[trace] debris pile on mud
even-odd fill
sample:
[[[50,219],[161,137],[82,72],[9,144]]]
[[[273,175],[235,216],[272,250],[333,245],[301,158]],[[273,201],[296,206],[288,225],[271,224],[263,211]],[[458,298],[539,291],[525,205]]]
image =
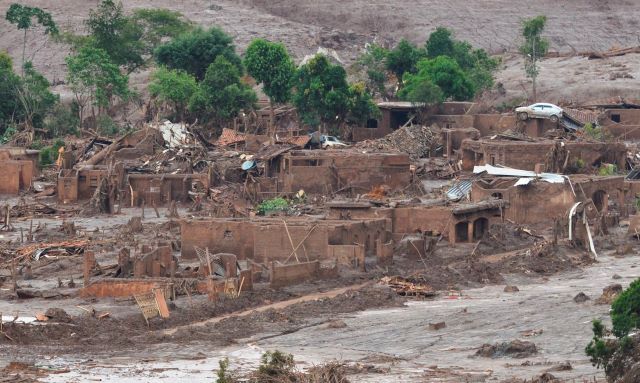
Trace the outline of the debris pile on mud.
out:
[[[595,303],[601,305],[608,305],[612,304],[615,299],[623,290],[622,285],[618,284],[613,284],[604,288],[601,296],[596,299]]]
[[[403,127],[384,137],[374,140],[368,140],[355,144],[356,149],[362,149],[374,152],[388,152],[390,151],[407,153],[412,160],[429,157],[434,154],[442,145],[441,132],[437,126],[411,125]]]
[[[476,356],[491,358],[509,357],[516,358],[525,358],[537,354],[538,350],[535,344],[527,341],[513,340],[514,341],[492,344],[483,344],[476,353]]]

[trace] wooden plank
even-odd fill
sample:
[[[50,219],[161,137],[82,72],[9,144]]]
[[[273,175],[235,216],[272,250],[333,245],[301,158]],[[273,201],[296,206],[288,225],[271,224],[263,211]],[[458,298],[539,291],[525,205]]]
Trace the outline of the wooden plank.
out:
[[[161,318],[169,318],[170,315],[168,307],[166,301],[164,293],[162,289],[154,289],[153,292],[155,299],[157,310]]]

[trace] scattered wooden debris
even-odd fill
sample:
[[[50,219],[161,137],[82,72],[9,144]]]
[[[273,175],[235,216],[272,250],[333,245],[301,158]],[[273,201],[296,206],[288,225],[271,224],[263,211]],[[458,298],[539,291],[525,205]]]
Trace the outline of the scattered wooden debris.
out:
[[[36,243],[23,246],[16,251],[17,257],[22,258],[31,255],[36,260],[43,256],[70,255],[82,253],[89,243],[87,240],[77,240],[75,241],[67,241],[52,243]]]
[[[408,280],[402,277],[398,276],[392,277],[383,277],[380,281],[381,284],[387,285],[393,289],[398,294],[402,296],[425,297],[431,297],[436,295],[436,291],[430,285],[422,283],[415,283]]]

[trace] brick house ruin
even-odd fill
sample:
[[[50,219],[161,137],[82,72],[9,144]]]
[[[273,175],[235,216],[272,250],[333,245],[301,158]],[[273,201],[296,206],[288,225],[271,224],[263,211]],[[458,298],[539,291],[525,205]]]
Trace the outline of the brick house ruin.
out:
[[[369,255],[380,256],[379,248],[390,241],[390,222],[384,218],[348,221],[340,220],[313,220],[287,217],[286,219],[277,218],[229,219],[198,219],[181,221],[181,231],[182,241],[181,254],[183,259],[194,259],[196,255],[196,247],[203,249],[208,248],[211,253],[229,253],[236,254],[239,260],[250,260],[254,262],[268,264],[274,261],[284,262],[296,260],[303,261],[327,261],[350,265],[354,267],[364,267],[364,256]]]
[[[39,151],[21,148],[3,147],[0,150],[0,169],[3,169],[0,173],[0,194],[17,195],[21,191],[27,190],[31,187],[33,177],[38,175],[38,163]]]
[[[349,150],[283,150],[272,155],[258,158],[264,161],[265,165],[264,174],[255,186],[254,192],[262,199],[274,195],[294,193],[302,189],[308,194],[328,194],[340,190],[355,189],[359,192],[366,192],[375,187],[384,185],[393,190],[401,189],[407,186],[411,180],[410,163],[408,155],[404,153],[365,153]]]
[[[617,165],[619,169],[624,169],[627,149],[623,143],[603,143],[580,141],[562,141],[543,139],[529,141],[515,140],[504,140],[483,138],[479,140],[464,140],[461,145],[462,157],[462,169],[472,171],[474,166],[483,165],[500,165],[523,170],[535,170],[536,164],[544,164],[546,171],[563,173],[572,168],[577,172],[584,166],[598,166],[603,163],[609,163]]]
[[[396,243],[408,235],[423,234],[430,236],[437,236],[441,235],[452,244],[477,241],[484,236],[492,225],[502,221],[501,210],[506,205],[505,201],[499,200],[482,201],[478,203],[459,203],[447,205],[444,200],[435,200],[430,204],[415,204],[403,205],[393,208],[376,208],[366,202],[334,202],[327,204],[330,209],[329,217],[336,219],[368,219],[383,217],[390,221],[392,238]]]
[[[625,186],[623,177],[618,176],[604,177],[599,177],[580,175],[569,176],[565,183],[532,182],[526,185],[514,186],[519,178],[513,177],[482,177],[473,183],[470,195],[470,199],[477,202],[492,199],[502,199],[509,202],[504,209],[504,218],[518,224],[552,224],[554,219],[560,219],[566,216],[572,206],[578,202],[591,200],[596,209],[605,216],[611,213],[617,216],[621,214],[626,216]]]
[[[180,202],[190,202],[190,197],[189,193],[195,189],[207,191],[209,187],[209,175],[205,173],[197,174],[125,174],[122,168],[111,173],[110,179],[115,188],[111,197],[111,204],[115,204],[118,199],[116,192],[120,194],[123,205],[128,206],[140,206],[144,203],[148,206],[165,206],[173,201]],[[109,171],[103,166],[86,166],[73,169],[61,169],[58,178],[58,200],[63,203],[68,203],[90,199],[104,178],[108,177]]]

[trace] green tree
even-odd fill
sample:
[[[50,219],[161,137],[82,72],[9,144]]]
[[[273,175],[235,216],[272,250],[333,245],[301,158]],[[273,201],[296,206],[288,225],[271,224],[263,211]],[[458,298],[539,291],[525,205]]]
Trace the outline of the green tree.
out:
[[[490,57],[484,49],[475,49],[470,51],[471,61],[474,63],[472,67],[465,69],[469,76],[469,78],[474,85],[477,92],[493,87],[494,83],[494,73],[498,68],[498,60]],[[463,69],[466,67],[460,64]],[[455,60],[459,63],[461,61]]]
[[[431,33],[427,41],[425,46],[426,50],[426,56],[432,59],[442,55],[452,57],[454,57],[454,41],[452,36],[452,32],[448,29],[443,27],[437,27],[435,31]]]
[[[296,91],[293,96],[293,101],[304,123],[316,127],[320,126],[326,130],[327,127],[338,128],[344,121],[350,108],[350,97],[349,88],[346,78],[346,72],[342,66],[331,64],[325,56],[317,55],[299,68],[294,79],[294,87]]]
[[[0,52],[0,136],[4,135],[6,131],[13,122],[22,118],[23,113],[20,107],[19,98],[17,93],[21,86],[21,81],[19,76],[14,73],[12,59],[6,52]]]
[[[24,64],[24,73],[21,84],[18,88],[17,95],[21,105],[25,126],[28,131],[33,133],[35,128],[43,129],[45,118],[59,100],[59,96],[50,92],[50,84],[46,78],[34,69],[30,61]]]
[[[262,84],[264,93],[269,97],[271,110],[271,124],[273,124],[275,120],[274,104],[281,104],[289,101],[291,95],[292,79],[295,72],[295,66],[284,45],[280,43],[275,43],[262,39],[255,39],[249,45],[245,54],[244,63],[248,73],[258,82]],[[271,125],[272,135],[276,133]]]
[[[484,49],[474,49],[471,44],[466,41],[460,41],[453,38],[453,32],[444,27],[438,27],[430,36],[426,44],[426,50],[428,58],[435,58],[439,56],[446,56],[452,58],[457,62],[461,69],[467,73],[469,79],[474,85],[476,92],[493,87],[493,74],[498,66],[498,61],[490,57]]]
[[[430,104],[443,102],[445,98],[444,94],[440,87],[433,83],[431,76],[421,72],[422,73],[414,74],[407,73],[405,76],[405,85],[398,93],[398,97],[403,100],[415,103],[423,103]]]
[[[124,14],[122,2],[117,3],[112,0],[102,0],[97,9],[89,11],[89,17],[86,23],[93,41],[92,45],[96,48],[103,50],[108,54],[112,62],[119,66],[126,67],[129,73],[144,65],[145,60],[142,56],[144,52],[144,45],[141,40],[144,33],[143,28]]]
[[[218,56],[215,60],[207,69],[204,79],[199,85],[198,90],[191,99],[189,106],[192,113],[197,114],[206,122],[210,122],[221,125],[237,115],[241,110],[253,108],[257,101],[257,97],[254,91],[248,85],[241,83],[241,77],[242,73],[237,66],[230,62],[224,56]]]
[[[361,125],[365,125],[369,119],[379,117],[380,111],[374,102],[370,93],[368,92],[364,83],[357,83],[349,85],[350,107],[347,117],[348,122]]]
[[[620,294],[614,301],[611,306],[611,316],[614,336],[615,335],[620,338],[626,336],[633,330],[640,328],[640,278],[631,283],[629,287]]]
[[[536,80],[539,74],[537,63],[541,57],[547,54],[549,44],[547,40],[541,36],[546,24],[546,16],[541,15],[524,21],[522,25],[522,35],[524,38],[524,42],[519,51],[523,54],[525,61],[525,70],[527,77],[531,78],[533,83],[533,101],[535,102],[537,98]]]
[[[473,84],[468,77],[455,60],[447,56],[439,56],[434,59],[427,59],[421,60],[418,64],[418,73],[414,75],[410,74],[405,75],[404,82],[409,89],[405,92],[400,93],[401,96],[411,101],[434,102],[440,99],[452,98],[454,100],[470,100],[475,94],[475,89]],[[441,97],[432,85],[436,85],[442,92]]]
[[[142,32],[140,38],[142,45],[142,53],[146,56],[152,55],[155,48],[160,45],[163,39],[169,39],[174,38],[193,29],[193,24],[184,18],[180,12],[163,9],[136,9],[129,18],[132,22],[140,28]]]
[[[151,95],[157,100],[161,102],[171,104],[180,121],[184,120],[186,110],[190,99],[196,93],[198,86],[194,77],[187,73],[181,70],[174,70],[161,67],[152,74],[149,89]]]
[[[612,324],[612,330],[610,331],[604,326],[600,320],[594,320],[592,329],[593,333],[593,338],[585,349],[586,354],[590,356],[592,364],[598,368],[603,367],[606,373],[610,373],[610,362],[615,353],[621,352],[623,357],[626,353],[633,352],[633,348],[627,347],[632,344],[629,334],[634,331],[640,328],[640,279],[637,279],[612,302],[610,313]],[[609,333],[613,334],[616,338],[606,338]]]
[[[386,97],[385,84],[387,78],[386,67],[386,61],[389,51],[389,50],[377,44],[373,43],[368,45],[365,52],[357,59],[357,65],[363,69],[366,73],[367,79],[365,84],[367,88],[373,94],[377,93],[384,97],[385,95]]]
[[[403,85],[403,77],[405,73],[414,73],[416,70],[416,65],[420,59],[425,58],[425,52],[403,38],[394,49],[388,52],[386,59],[386,68],[395,74],[400,84]]]
[[[27,30],[34,25],[33,19],[35,18],[38,24],[45,28],[44,33],[46,34],[57,35],[59,31],[50,13],[48,13],[39,8],[26,6],[14,3],[10,5],[5,17],[7,21],[17,26],[17,28],[23,30],[23,45],[21,66],[24,66],[25,62],[25,54],[26,46]]]
[[[154,55],[157,62],[170,68],[175,69],[181,69],[195,76],[200,81],[204,78],[209,66],[220,56],[224,57],[226,61],[231,63],[237,68],[239,72],[242,72],[242,65],[240,57],[235,52],[235,48],[232,43],[232,39],[220,29],[215,27],[205,31],[199,28],[185,34],[180,35],[171,41],[156,48]]]
[[[80,49],[76,55],[66,57],[68,72],[67,80],[77,102],[80,126],[84,123],[84,108],[90,104],[92,113],[95,117],[94,107],[98,107],[98,116],[103,109],[109,108],[115,96],[125,100],[129,98],[131,93],[128,87],[128,76],[122,74],[116,64],[112,62],[107,52],[101,49],[89,46],[85,46]]]
[[[48,137],[60,137],[71,134],[76,136],[78,133],[79,122],[78,117],[78,107],[76,103],[72,101],[71,105],[65,105],[58,101],[45,119],[44,124],[44,128]]]

